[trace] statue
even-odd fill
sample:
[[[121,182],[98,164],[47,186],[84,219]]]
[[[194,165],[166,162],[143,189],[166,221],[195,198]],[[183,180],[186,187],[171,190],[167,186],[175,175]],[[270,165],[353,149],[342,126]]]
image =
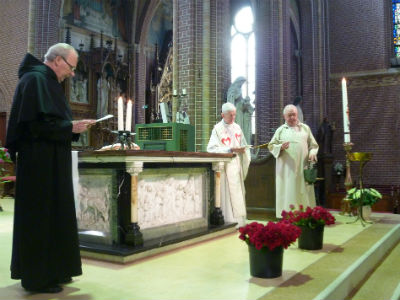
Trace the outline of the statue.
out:
[[[323,121],[318,130],[316,139],[318,143],[320,148],[318,153],[322,155],[323,154],[331,154],[332,152],[332,146],[333,130],[332,126],[331,126],[328,121],[326,116],[323,120]]]
[[[182,101],[179,109],[176,114],[176,123],[190,124],[189,115],[188,117],[187,110],[187,104],[184,102],[186,101]]]
[[[241,127],[245,137],[247,143],[251,145],[252,129],[252,116],[255,110],[255,109],[250,102],[250,98],[248,95],[243,101],[241,106],[242,116],[243,116],[242,123]]]
[[[110,84],[107,77],[104,74],[103,77],[99,78],[97,84],[98,103],[97,104],[97,118],[100,118],[108,114],[108,108],[109,96]]]
[[[227,94],[227,102],[234,104],[236,108],[236,117],[235,121],[241,128],[245,137],[247,143],[249,144],[251,143],[252,131],[251,121],[252,115],[255,109],[250,102],[250,97],[248,96],[245,98],[242,97],[242,86],[246,80],[244,77],[240,76],[235,80],[229,88]]]
[[[297,96],[292,104],[296,106],[298,114],[298,120],[302,123],[304,123],[304,118],[302,109],[300,103],[301,105],[302,100],[302,96]]]
[[[228,90],[227,95],[227,102],[234,104],[236,107],[237,102],[242,100],[242,92],[241,88],[244,83],[246,80],[244,77],[240,76],[231,84],[231,85]]]
[[[88,103],[87,94],[87,78],[83,77],[77,70],[76,76],[70,81],[72,82],[71,87],[71,93],[70,97],[72,102],[84,103]]]

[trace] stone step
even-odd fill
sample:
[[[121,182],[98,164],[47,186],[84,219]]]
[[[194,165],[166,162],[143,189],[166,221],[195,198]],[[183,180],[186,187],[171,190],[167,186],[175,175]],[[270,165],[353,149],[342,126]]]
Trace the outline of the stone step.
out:
[[[400,243],[398,243],[383,259],[379,264],[367,277],[361,284],[360,286],[353,291],[348,299],[355,300],[366,300],[385,299],[396,300],[400,299],[400,258]]]
[[[338,224],[331,228],[327,227],[324,238],[324,248],[320,251],[310,251],[300,256],[296,254],[297,259],[305,259],[312,253],[319,255],[321,251],[325,252],[323,256],[281,283],[258,299],[300,299],[333,300],[349,299],[349,295],[356,289],[390,252],[400,241],[400,216],[391,214],[380,214],[374,213],[372,217],[374,223],[365,227],[360,231],[362,225],[358,222],[350,225],[352,218],[338,217]],[[335,238],[344,232],[354,230],[354,234],[346,241]],[[390,299],[386,298],[376,297],[373,299]],[[298,253],[300,249],[291,249]]]

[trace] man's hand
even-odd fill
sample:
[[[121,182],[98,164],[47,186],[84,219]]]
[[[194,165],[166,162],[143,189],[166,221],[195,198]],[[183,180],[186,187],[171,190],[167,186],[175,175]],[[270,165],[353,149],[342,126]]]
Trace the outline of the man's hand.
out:
[[[281,150],[285,150],[289,148],[289,146],[290,142],[284,142],[283,144],[282,142]]]
[[[316,162],[317,160],[316,155],[314,154],[309,154],[309,160],[313,162]]]
[[[86,119],[84,120],[80,120],[72,121],[73,126],[72,131],[74,133],[81,133],[85,131],[91,126],[95,123],[96,123],[96,120],[92,119]]]

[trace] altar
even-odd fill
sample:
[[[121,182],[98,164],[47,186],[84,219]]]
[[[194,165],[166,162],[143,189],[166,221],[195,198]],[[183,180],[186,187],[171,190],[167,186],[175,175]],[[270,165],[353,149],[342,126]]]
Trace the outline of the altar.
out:
[[[221,193],[221,184],[224,189],[221,175],[225,164],[231,160],[234,154],[145,150],[85,151],[78,154],[79,177],[75,196],[79,236],[81,249],[121,254],[156,245],[161,246],[183,237],[234,226],[224,220],[221,210]]]

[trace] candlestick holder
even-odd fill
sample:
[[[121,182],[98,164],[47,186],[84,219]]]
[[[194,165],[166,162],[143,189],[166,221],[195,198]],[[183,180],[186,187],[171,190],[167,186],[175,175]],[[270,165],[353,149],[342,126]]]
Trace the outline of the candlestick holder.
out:
[[[341,206],[341,210],[340,214],[345,215],[351,215],[351,209],[350,200],[347,196],[347,191],[353,187],[353,184],[351,174],[351,168],[350,170],[351,164],[349,158],[349,154],[354,144],[350,142],[347,142],[343,144],[346,154],[346,171],[344,184],[346,192],[346,196],[342,199]]]
[[[360,162],[359,173],[359,187],[361,194],[358,200],[357,207],[358,212],[357,217],[353,222],[348,222],[350,223],[354,223],[360,220],[362,225],[365,226],[365,223],[373,223],[365,220],[363,216],[363,210],[362,208],[364,203],[363,182],[363,167],[364,169],[366,163],[371,160],[372,156],[372,153],[362,152],[355,152],[353,153],[347,153],[347,157],[350,161],[359,162]]]
[[[119,150],[126,150],[125,147],[126,144],[128,150],[133,149],[134,149],[134,144],[132,141],[132,136],[136,134],[129,131],[124,131],[118,130],[117,132],[113,131],[115,133],[117,133],[117,138],[116,142],[111,146],[113,146],[118,143],[120,143],[121,146],[120,146]]]

